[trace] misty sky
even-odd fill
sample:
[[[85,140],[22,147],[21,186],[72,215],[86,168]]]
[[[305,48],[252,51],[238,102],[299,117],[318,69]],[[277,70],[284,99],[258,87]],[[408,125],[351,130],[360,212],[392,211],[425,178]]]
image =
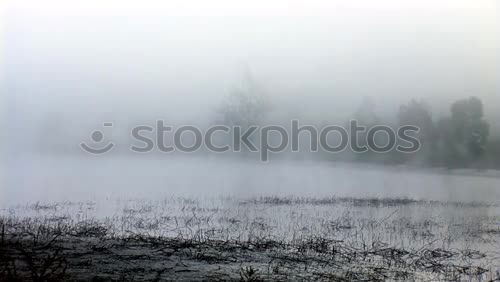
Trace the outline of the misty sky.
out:
[[[348,116],[364,96],[376,97],[378,111],[394,110],[411,97],[428,99],[435,111],[447,109],[451,100],[475,95],[484,99],[487,114],[498,111],[499,95],[499,51],[500,43],[499,2],[495,0],[452,0],[430,1],[419,0],[337,1],[108,1],[89,0],[81,1],[41,1],[7,1],[2,4],[1,68],[5,76],[2,89],[2,102],[7,109],[7,120],[19,120],[21,115],[36,118],[55,112],[70,115],[117,114],[140,112],[163,113],[168,117],[200,117],[211,111],[232,88],[239,83],[244,72],[249,69],[260,84],[277,100],[299,111],[308,111],[334,116]]]

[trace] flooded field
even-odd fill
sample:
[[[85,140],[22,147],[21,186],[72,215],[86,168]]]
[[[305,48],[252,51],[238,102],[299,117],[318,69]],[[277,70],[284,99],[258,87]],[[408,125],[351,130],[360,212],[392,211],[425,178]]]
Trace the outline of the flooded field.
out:
[[[109,203],[116,211],[104,217],[99,205],[93,202],[36,203],[3,210],[0,219],[2,230],[3,275],[37,275],[43,278],[60,279],[148,280],[155,279],[203,280],[208,277],[220,280],[240,279],[246,281],[305,279],[341,280],[468,279],[490,281],[497,278],[500,265],[500,211],[499,206],[481,203],[467,203],[411,200],[400,198],[285,198],[269,197],[242,199],[230,198],[196,199],[172,197],[160,200],[134,200]]]
[[[387,169],[338,165],[276,163],[265,166],[244,162],[213,161],[202,164],[188,159],[183,162],[154,161],[134,162],[133,166],[123,162],[80,162],[77,169],[54,161],[51,165],[23,164],[24,169],[6,179],[17,184],[17,189],[4,189],[0,217],[2,232],[2,277],[36,277],[45,279],[108,280],[235,280],[250,281],[304,279],[309,280],[455,280],[459,279],[489,281],[500,278],[500,205],[497,188],[499,179],[492,177],[464,176],[427,171],[411,172],[396,168]]]
[[[183,158],[167,155],[163,158],[150,159],[144,156],[107,158],[35,157],[29,155],[0,163],[0,182],[4,188],[0,192],[0,203],[3,207],[29,202],[94,201],[141,199],[155,199],[172,196],[195,197],[213,196],[250,197],[270,196],[329,197],[333,196],[362,198],[373,197],[405,198],[431,200],[465,202],[491,202],[500,201],[500,177],[479,177],[474,175],[477,171],[463,171],[419,170],[404,168],[348,164],[327,162],[293,162],[277,161],[266,163],[254,161],[246,161],[192,157]]]

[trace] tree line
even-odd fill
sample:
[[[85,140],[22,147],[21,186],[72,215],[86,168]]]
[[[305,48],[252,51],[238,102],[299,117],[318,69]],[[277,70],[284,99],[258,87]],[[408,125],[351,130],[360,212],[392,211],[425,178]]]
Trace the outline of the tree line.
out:
[[[456,168],[500,168],[500,139],[490,138],[490,124],[485,120],[482,100],[476,97],[469,97],[454,101],[450,106],[447,114],[438,118],[433,117],[430,106],[424,101],[413,99],[398,108],[397,120],[384,120],[375,113],[373,100],[365,99],[349,120],[356,119],[358,123],[367,127],[380,124],[397,126],[412,125],[417,126],[420,130],[415,137],[419,139],[421,144],[421,149],[415,153],[404,153],[394,150],[385,154],[370,152],[358,154],[354,154],[347,152],[331,156],[324,152],[322,158],[332,160],[352,161],[389,164],[395,165],[406,164],[421,166]],[[223,123],[229,126],[236,126],[246,127],[252,125],[261,125],[272,120],[266,119],[275,107],[266,94],[250,82],[248,87],[235,90],[226,98],[219,109],[219,113]]]

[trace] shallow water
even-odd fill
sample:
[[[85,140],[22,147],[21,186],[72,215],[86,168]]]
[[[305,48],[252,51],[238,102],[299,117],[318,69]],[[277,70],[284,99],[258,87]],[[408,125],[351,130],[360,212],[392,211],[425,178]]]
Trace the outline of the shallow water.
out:
[[[323,162],[290,162],[278,161],[266,163],[220,159],[198,158],[199,157],[183,158],[166,156],[162,159],[151,159],[144,157],[119,158],[103,157],[90,158],[54,157],[50,158],[27,156],[3,162],[1,178],[0,203],[3,207],[29,202],[94,201],[137,198],[144,199],[156,199],[172,196],[200,197],[227,196],[242,198],[265,195],[322,197],[329,196],[365,198],[370,197],[406,198],[461,202],[500,202],[500,178],[445,174],[429,171],[413,171],[403,168],[386,168]]]
[[[426,248],[444,249],[462,253],[474,250],[485,255],[475,262],[487,269],[499,270],[500,178],[446,174],[428,170],[411,171],[404,168],[387,168],[335,163],[271,162],[266,164],[249,161],[193,158],[157,159],[135,158],[19,158],[4,165],[0,195],[0,216],[21,219],[37,219],[47,223],[68,222],[72,224],[94,219],[107,225],[116,234],[145,234],[155,236],[191,238],[202,235],[212,239],[245,241],[256,238],[289,242],[319,237],[342,241],[357,247],[382,243],[390,246],[417,251]],[[415,199],[424,201],[406,201],[399,198]],[[260,198],[267,195],[278,197]]]

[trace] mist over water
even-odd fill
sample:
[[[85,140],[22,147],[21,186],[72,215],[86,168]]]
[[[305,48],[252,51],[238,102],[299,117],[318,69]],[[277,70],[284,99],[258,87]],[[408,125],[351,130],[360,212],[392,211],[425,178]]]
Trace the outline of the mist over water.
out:
[[[316,124],[344,124],[368,97],[373,103],[373,110],[382,120],[395,121],[400,107],[412,99],[422,99],[429,105],[435,121],[449,114],[450,105],[456,100],[476,96],[483,102],[485,119],[490,122],[490,136],[498,136],[499,72],[499,54],[498,5],[497,1],[389,1],[353,1],[348,3],[315,1],[307,5],[301,2],[245,3],[235,4],[229,1],[189,4],[184,1],[139,5],[130,1],[103,3],[82,1],[75,5],[61,1],[34,3],[10,1],[3,5],[2,58],[2,104],[1,123],[6,133],[2,134],[2,204],[35,200],[97,199],[103,197],[154,197],[171,194],[202,195],[230,195],[290,194],[316,196],[335,195],[343,196],[403,197],[461,201],[489,201],[498,199],[498,178],[448,174],[442,171],[328,162],[282,160],[264,164],[252,160],[198,156],[138,156],[106,155],[93,158],[82,154],[79,144],[106,121],[114,122],[114,127],[107,139],[127,140],[130,127],[142,124],[152,125],[158,118],[172,124],[210,125],[221,119],[219,110],[223,101],[235,89],[244,88],[250,78],[268,98],[273,109],[265,121],[280,123],[296,118]]]
[[[280,161],[263,164],[256,161],[234,160],[222,160],[194,157],[187,158],[179,157],[152,160],[120,158],[97,159],[53,158],[31,158],[17,161],[4,168],[6,189],[2,189],[2,206],[6,207],[29,202],[39,202],[91,201],[105,204],[118,199],[156,200],[175,196],[191,198],[208,199],[223,197],[234,197],[241,200],[264,196],[321,198],[328,197],[379,198],[402,198],[449,202],[483,202],[498,205],[500,178],[449,174],[438,171],[413,171],[406,168],[382,168],[375,166],[322,162],[290,162]]]

